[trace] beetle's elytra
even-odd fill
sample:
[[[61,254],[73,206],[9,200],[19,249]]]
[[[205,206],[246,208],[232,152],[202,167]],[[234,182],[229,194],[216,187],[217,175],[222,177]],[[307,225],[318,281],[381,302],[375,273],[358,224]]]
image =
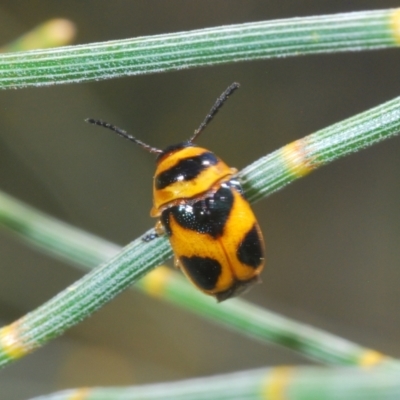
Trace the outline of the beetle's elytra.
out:
[[[151,210],[151,216],[159,218],[156,228],[157,233],[167,234],[175,255],[175,264],[182,270],[192,283],[205,293],[216,297],[219,302],[242,293],[255,283],[260,281],[259,277],[264,265],[264,244],[262,234],[256,219],[239,183],[235,178],[236,169],[228,167],[224,162],[208,150],[197,146],[194,141],[208,124],[232,92],[240,86],[234,82],[218,99],[200,126],[188,141],[161,150],[143,143],[115,126],[99,120],[88,119],[87,122],[108,128],[141,146],[150,152],[157,154],[157,165],[153,183],[153,206]]]

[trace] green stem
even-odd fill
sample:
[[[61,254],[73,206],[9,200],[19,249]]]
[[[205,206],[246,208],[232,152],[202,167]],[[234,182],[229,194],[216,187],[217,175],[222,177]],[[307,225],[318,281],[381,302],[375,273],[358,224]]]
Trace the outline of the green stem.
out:
[[[258,160],[242,170],[239,174],[249,202],[255,202],[281,189],[295,180],[320,167],[352,153],[356,152],[399,134],[400,128],[400,96],[379,106],[309,135],[278,150]]]
[[[98,80],[140,74],[144,74],[232,62],[298,55],[351,51],[392,47],[398,46],[400,41],[399,16],[398,10],[388,10],[367,11],[323,16],[296,18],[232,25],[193,31],[59,48],[0,55],[0,88],[16,88]]]
[[[275,400],[280,399],[293,400],[395,400],[400,398],[400,381],[396,374],[379,371],[363,371],[353,368],[340,368],[332,369],[309,367],[279,367],[248,371],[182,381],[135,386],[82,389],[74,389],[37,397],[30,400],[68,400],[72,399],[93,400],[178,400],[198,400],[211,399],[218,400],[235,399],[258,400]]]

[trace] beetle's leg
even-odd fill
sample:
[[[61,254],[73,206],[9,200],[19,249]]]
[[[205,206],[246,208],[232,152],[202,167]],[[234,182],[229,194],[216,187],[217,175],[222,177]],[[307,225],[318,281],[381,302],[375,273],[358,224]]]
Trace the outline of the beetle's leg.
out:
[[[158,220],[155,226],[155,234],[156,232],[157,236],[161,236],[165,234],[166,232],[162,223],[161,224],[161,220]]]
[[[142,241],[147,242],[149,242],[153,240],[158,237],[158,233],[157,235],[156,231],[153,231],[147,234],[142,237]]]
[[[142,240],[145,242],[149,242],[160,236],[164,235],[165,234],[165,230],[160,220],[156,223],[154,230],[142,237]]]
[[[174,264],[175,268],[180,269],[181,269],[181,264],[178,257],[176,255],[174,258]]]

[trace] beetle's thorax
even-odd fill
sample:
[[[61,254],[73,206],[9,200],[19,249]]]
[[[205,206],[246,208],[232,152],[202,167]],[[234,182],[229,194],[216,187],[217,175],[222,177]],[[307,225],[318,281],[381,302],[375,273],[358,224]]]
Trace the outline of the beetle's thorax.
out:
[[[170,204],[173,204],[180,200],[195,198],[202,195],[212,188],[216,183],[234,174],[236,170],[229,167],[211,152],[206,149],[198,147],[188,142],[168,147],[158,158],[156,170],[153,183],[153,207],[150,214],[154,217],[159,216],[163,210]]]

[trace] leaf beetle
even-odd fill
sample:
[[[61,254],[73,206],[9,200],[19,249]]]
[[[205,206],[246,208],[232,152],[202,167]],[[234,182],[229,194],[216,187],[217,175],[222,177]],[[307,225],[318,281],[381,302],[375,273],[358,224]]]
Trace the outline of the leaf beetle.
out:
[[[156,225],[156,234],[152,237],[166,233],[175,255],[175,263],[195,286],[205,293],[216,297],[219,302],[241,294],[255,283],[260,282],[259,276],[263,268],[265,255],[262,233],[252,210],[235,175],[237,170],[229,167],[213,153],[206,149],[197,146],[194,142],[231,94],[239,87],[239,83],[233,83],[223,92],[193,135],[189,140],[170,146],[163,150],[153,147],[139,140],[117,127],[101,120],[87,119],[87,122],[110,129],[125,138],[139,145],[146,150],[157,155],[157,164],[153,182],[153,205],[150,215],[159,219]]]

